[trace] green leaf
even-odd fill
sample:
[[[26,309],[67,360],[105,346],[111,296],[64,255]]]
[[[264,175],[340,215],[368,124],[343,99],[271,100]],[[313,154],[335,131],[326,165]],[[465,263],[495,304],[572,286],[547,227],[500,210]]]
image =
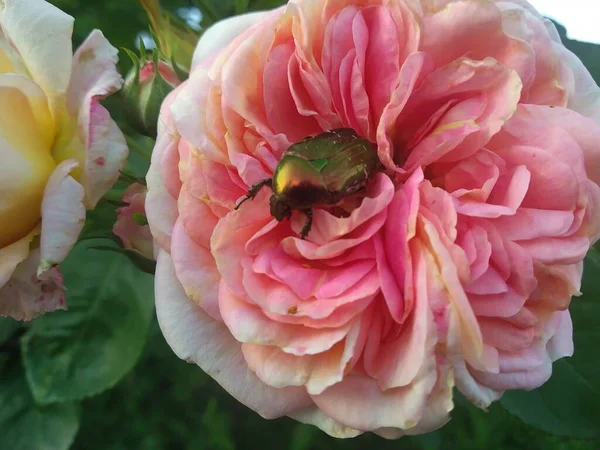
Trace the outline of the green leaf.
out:
[[[216,398],[211,397],[201,417],[200,422],[205,431],[205,435],[208,441],[208,448],[216,450],[234,450],[235,446],[231,438],[231,427],[227,411],[220,410]]]
[[[507,392],[501,400],[501,404],[511,413],[530,425],[552,434],[583,438],[589,438],[597,436],[599,431],[597,425],[600,421],[600,398],[594,391],[590,389],[588,384],[576,371],[567,360],[563,359],[556,362],[553,367],[553,375],[549,381],[540,388],[530,392],[520,391]]]
[[[250,0],[235,0],[235,13],[239,15],[244,13],[248,11]]]
[[[106,251],[110,251],[120,253],[124,255],[139,269],[146,273],[151,274],[155,274],[156,265],[156,261],[148,258],[138,251],[134,249],[129,249],[111,246],[101,245],[103,246],[97,246],[91,247],[98,250]]]
[[[112,203],[114,201],[113,197],[108,199],[102,199],[94,209],[94,210],[87,212],[86,221],[80,236],[81,239],[92,239],[104,236],[111,235],[113,226],[117,219],[116,211],[117,207]],[[122,195],[115,194],[114,197],[121,198]],[[116,190],[114,188],[111,193]]]
[[[501,404],[511,413],[518,417],[526,423],[553,434],[583,438],[600,437],[600,366],[597,356],[597,346],[600,338],[600,256],[597,250],[591,249],[586,258],[582,286],[583,296],[573,299],[570,307],[570,311],[573,319],[575,350],[574,356],[557,361],[553,366],[553,374],[550,380],[540,388],[531,392],[515,391],[506,393],[501,400]]]
[[[92,250],[87,243],[76,246],[62,266],[63,274],[67,291],[68,310],[46,315],[33,322],[31,330],[22,338],[22,348],[27,377],[36,401],[43,404],[54,402],[77,400],[97,394],[113,386],[132,368],[139,357],[144,346],[153,312],[152,277],[137,270],[125,256],[112,252]]]
[[[0,440],[1,448],[13,450],[65,450],[70,447],[78,431],[80,411],[78,403],[73,402],[48,405],[39,405],[35,403],[26,381],[24,372],[18,359],[14,358],[11,362],[5,364],[2,368],[0,379]]]
[[[4,342],[10,338],[17,330],[23,326],[23,323],[9,317],[0,317],[0,344]]]
[[[598,357],[598,344],[600,340],[600,252],[592,247],[586,258],[581,290],[583,295],[572,300],[570,310],[573,319],[575,350],[573,357],[569,360],[572,366],[595,391],[600,394],[600,361]],[[598,423],[600,423],[600,417],[598,417]]]

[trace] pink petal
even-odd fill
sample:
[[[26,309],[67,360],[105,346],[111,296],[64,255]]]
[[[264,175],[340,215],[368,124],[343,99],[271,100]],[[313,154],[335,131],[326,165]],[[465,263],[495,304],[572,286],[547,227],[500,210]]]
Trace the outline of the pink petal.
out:
[[[368,188],[367,195],[356,209],[347,218],[340,218],[324,210],[316,209],[313,213],[314,218],[311,232],[306,240],[292,238],[286,239],[283,243],[283,247],[288,254],[309,259],[326,259],[339,256],[345,251],[367,240],[380,229],[386,218],[386,208],[392,200],[394,193],[394,184],[387,175],[379,174],[373,180]],[[300,232],[303,222],[299,220],[292,223],[293,231]]]
[[[581,261],[589,248],[589,239],[586,237],[571,237],[569,238],[542,238],[530,241],[524,241],[520,242],[521,247],[535,259],[546,264],[571,264]]]
[[[573,333],[573,325],[569,311],[559,311],[554,314],[560,317],[560,322],[554,335],[550,339],[547,345],[548,354],[553,362],[564,357],[568,357],[572,356],[574,352]]]
[[[163,250],[169,250],[170,246],[171,233],[177,219],[178,214],[177,207],[177,202],[166,189],[162,175],[161,166],[161,160],[166,146],[172,145],[176,145],[172,138],[166,131],[159,136],[153,151],[151,164],[146,177],[148,191],[146,197],[145,209],[150,229],[154,238]]]
[[[394,198],[388,207],[388,215],[382,233],[382,242],[375,238],[377,264],[382,284],[382,291],[389,310],[395,321],[402,323],[411,311],[413,299],[412,262],[409,252],[408,242],[415,236],[417,216],[420,205],[420,195],[419,188],[424,176],[422,170],[417,169],[400,190],[396,191]]]
[[[187,234],[196,244],[204,247],[210,250],[210,239],[219,219],[213,212],[210,207],[205,201],[194,196],[189,191],[190,186],[186,183],[180,192],[178,198],[177,208],[180,215],[178,219],[183,225]]]
[[[117,220],[113,226],[113,233],[120,238],[125,248],[137,250],[149,259],[154,259],[156,255],[153,239],[148,225],[138,225],[134,220],[134,214],[140,214],[145,217],[145,200],[147,189],[144,185],[137,183],[133,183],[127,189],[123,195],[122,200],[127,205],[117,209]]]
[[[431,223],[424,222],[424,232],[425,232],[433,253],[427,259],[428,273],[437,273],[448,294],[450,303],[454,311],[460,319],[460,328],[461,332],[463,349],[465,357],[470,364],[478,366],[487,364],[482,358],[483,354],[483,342],[480,329],[474,314],[470,306],[466,295],[459,279],[456,266],[451,259],[450,252],[442,243],[439,235]]]
[[[187,296],[198,305],[215,320],[221,321],[218,297],[219,285],[221,278],[217,270],[215,261],[209,250],[196,244],[189,236],[183,226],[182,221],[178,219],[173,230],[171,244],[171,255],[177,278],[181,284]]]
[[[548,358],[544,363],[531,370],[516,372],[509,372],[493,374],[489,373],[476,371],[474,375],[478,381],[492,389],[497,391],[501,391],[514,389],[527,390],[532,390],[544,384],[550,378],[552,371],[552,364]]]
[[[219,21],[205,30],[195,49],[191,68],[192,72],[207,58],[227,46],[235,39],[256,24],[261,22],[268,13],[263,11],[238,15]]]
[[[490,317],[509,317],[513,316],[519,312],[525,303],[527,297],[519,294],[510,287],[507,292],[498,294],[490,294],[480,295],[474,294],[468,291],[468,286],[466,291],[469,292],[469,301],[474,312],[477,316]]]
[[[219,272],[228,286],[235,295],[242,296],[246,293],[242,284],[243,272],[242,263],[245,258],[249,258],[245,250],[246,245],[250,245],[250,239],[266,225],[276,221],[269,215],[268,198],[269,194],[264,188],[260,194],[247,205],[231,212],[221,219],[215,228],[211,240],[211,251],[215,258]]]
[[[312,405],[310,399],[302,389],[293,387],[288,388],[274,389],[261,382],[249,369],[242,355],[240,343],[234,339],[224,325],[214,320],[206,314],[186,296],[178,281],[169,255],[162,250],[158,257],[156,276],[156,307],[159,323],[166,340],[179,358],[195,363],[238,400],[266,418],[275,418]]]
[[[531,74],[534,70],[535,55],[522,41],[512,38],[503,28],[503,20],[499,10],[493,2],[481,3],[474,3],[470,1],[453,1],[438,9],[432,14],[425,15],[424,22],[423,40],[420,49],[433,57],[437,66],[443,66],[467,54],[474,60],[492,57],[504,65],[516,70],[520,78],[526,81],[531,78]],[[481,38],[484,34],[486,39]]]
[[[461,336],[458,315],[453,315],[450,320],[450,325],[448,335],[448,358],[454,369],[454,374],[456,385],[460,392],[472,403],[476,406],[482,409],[486,408],[494,401],[498,400],[502,396],[503,390],[495,390],[485,384],[480,383],[473,375],[469,366],[464,359],[461,343]]]
[[[345,376],[352,368],[351,360],[356,361],[360,356],[368,328],[369,316],[365,320],[356,322],[352,327],[343,342],[339,342],[330,349],[320,354],[299,356],[285,353],[277,347],[251,344],[243,344],[244,356],[250,367],[262,381],[271,386],[276,387],[296,386],[305,385],[308,393],[312,395],[320,394],[329,387],[343,380]]]
[[[336,286],[334,281],[328,285],[323,285],[331,291],[316,292],[316,296],[304,301],[296,295],[288,285],[274,281],[263,275],[255,274],[246,259],[242,264],[244,269],[243,282],[247,296],[267,313],[282,315],[290,314],[291,309],[294,316],[302,317],[306,316],[315,319],[323,319],[329,317],[342,307],[350,307],[358,311],[362,311],[365,301],[372,299],[379,290],[378,275],[374,267],[374,261],[367,261],[361,268],[355,267],[336,269],[329,271],[346,280],[342,286]],[[342,292],[335,292],[340,288],[347,288]],[[327,280],[327,270],[322,278]],[[332,297],[327,297],[328,293]]]
[[[463,361],[458,364],[455,364],[454,374],[457,388],[468,400],[476,406],[484,410],[493,402],[501,398],[504,390],[500,389],[494,389],[475,379]]]
[[[161,109],[161,116],[172,117],[177,132],[186,141],[196,148],[208,159],[225,164],[230,163],[225,147],[222,142],[225,131],[222,118],[219,118],[217,123],[212,123],[208,120],[213,116],[209,116],[211,100],[218,104],[219,100],[211,97],[212,93],[208,74],[205,69],[201,68],[193,72],[187,82],[181,85],[167,97]]]
[[[461,98],[461,102],[447,111],[436,128],[412,150],[403,168],[409,172],[418,166],[432,163],[436,161],[454,162],[469,156],[486,144],[492,136],[496,134],[515,111],[520,97],[522,83],[516,73],[489,57],[481,61],[462,57],[428,75],[408,103],[400,120],[403,127],[415,126],[413,122],[434,112],[450,98]]]
[[[573,111],[565,108],[550,108],[531,105],[523,105],[522,107],[530,115],[538,120],[542,121],[546,126],[557,127],[566,131],[577,143],[583,152],[587,175],[595,184],[600,184],[600,150],[597,144],[600,139],[600,89],[594,84],[594,90],[598,92],[598,102],[597,111],[593,112],[596,116],[596,121],[591,120],[584,116],[582,112],[577,110]]]
[[[0,316],[9,316],[18,320],[29,321],[42,314],[56,310],[67,309],[65,302],[63,280],[58,267],[50,267],[43,275],[43,279],[38,277],[36,272],[40,262],[40,250],[35,250],[30,253],[28,258],[17,266],[9,280],[0,289]]]
[[[534,337],[534,330],[531,328],[521,328],[514,326],[507,322],[501,319],[480,317],[478,321],[480,325],[483,338],[485,343],[494,347],[500,350],[511,351],[516,351],[524,349],[528,347],[532,344]]]
[[[397,167],[397,161],[402,162],[403,155],[395,154],[394,147],[394,141],[397,130],[397,124],[398,118],[403,111],[410,98],[414,93],[415,87],[420,85],[422,81],[431,70],[431,61],[425,53],[418,52],[408,56],[400,70],[398,85],[392,93],[389,102],[382,112],[376,134],[376,139],[378,146],[378,154],[381,161],[388,169],[394,169],[404,172],[404,170]]]
[[[434,349],[439,338],[430,304],[427,269],[425,258],[420,250],[413,257],[415,268],[414,276],[416,296],[412,312],[407,321],[400,327],[396,325],[398,338],[392,339],[388,338],[381,344],[376,361],[375,376],[380,387],[384,390],[409,386],[428,364],[427,360],[434,359]]]
[[[122,79],[116,68],[118,52],[106,39],[100,31],[94,30],[78,49],[73,58],[73,75],[70,82],[67,99],[69,107],[73,114],[78,116],[79,129],[87,150],[85,156],[83,183],[86,192],[85,203],[87,208],[93,208],[99,200],[113,185],[119,177],[119,170],[124,167],[128,154],[125,138],[107,110],[99,102],[122,86]]]
[[[374,379],[356,375],[349,375],[341,382],[331,387],[321,394],[312,396],[313,401],[325,414],[350,427],[363,431],[372,431],[379,428],[386,427],[409,429],[417,424],[423,416],[431,392],[436,380],[436,373],[434,371],[425,374],[418,380],[408,387],[391,389],[382,391]],[[435,367],[435,360],[431,363]]]
[[[261,312],[259,308],[236,297],[222,281],[220,286],[219,297],[219,306],[224,322],[238,341],[246,343],[252,343],[264,345],[274,345],[281,348],[284,352],[296,355],[315,354],[323,352],[331,348],[348,334],[351,324],[347,324],[338,328],[331,328],[315,329],[298,325],[287,324],[271,320]]]
[[[290,142],[298,142],[307,136],[316,134],[321,131],[315,119],[300,114],[294,101],[289,81],[288,64],[294,53],[293,43],[289,42],[275,47],[270,51],[264,67],[263,82],[264,102],[266,109],[266,117],[272,129],[284,134]]]
[[[543,364],[547,357],[547,352],[542,342],[538,342],[521,350],[511,352],[499,351],[500,371],[503,372],[520,372],[534,369]]]
[[[571,227],[574,221],[574,214],[570,211],[561,211],[534,209],[521,207],[511,216],[501,216],[494,220],[494,224],[507,240],[528,240],[543,237],[557,237],[564,236]]]

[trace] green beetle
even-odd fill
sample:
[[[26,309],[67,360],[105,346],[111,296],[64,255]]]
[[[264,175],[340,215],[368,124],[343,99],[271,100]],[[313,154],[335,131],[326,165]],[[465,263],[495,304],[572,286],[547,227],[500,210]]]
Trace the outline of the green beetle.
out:
[[[353,129],[341,128],[325,132],[313,137],[308,137],[292,146],[284,153],[275,170],[272,178],[262,180],[252,186],[245,197],[235,206],[237,210],[247,199],[253,199],[264,186],[269,186],[273,192],[270,201],[270,213],[278,221],[291,217],[292,210],[298,210],[306,214],[306,221],[300,235],[303,240],[310,231],[312,224],[312,207],[319,205],[334,205],[344,198],[365,188],[368,182],[375,174],[383,169],[378,157],[375,145],[357,135]]]

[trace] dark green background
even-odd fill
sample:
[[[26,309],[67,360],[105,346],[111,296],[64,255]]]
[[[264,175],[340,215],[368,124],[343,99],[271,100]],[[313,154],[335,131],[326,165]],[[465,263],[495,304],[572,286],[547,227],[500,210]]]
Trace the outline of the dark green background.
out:
[[[335,440],[313,427],[305,426],[288,419],[267,421],[235,401],[197,367],[180,360],[169,350],[154,320],[142,358],[133,371],[113,389],[82,403],[81,427],[74,444],[75,449],[105,450],[202,449],[287,449],[291,450],[324,449],[413,449],[433,450],[452,449],[594,450],[600,448],[597,442],[556,437],[524,424],[495,403],[486,414],[459,399],[452,422],[440,431],[423,437],[386,441],[370,434],[351,440]],[[54,0],[55,4],[76,18],[75,41],[80,42],[92,28],[100,28],[115,46],[132,48],[135,37],[141,30],[147,29],[147,22],[143,12],[133,0]],[[243,0],[216,1],[205,6],[212,17],[222,17],[234,12],[271,6],[270,0],[249,3]],[[600,77],[600,47],[572,41],[565,41],[581,58],[599,81]],[[192,4],[190,0],[164,0],[163,4],[171,9]],[[110,103],[114,116],[119,117],[118,102],[113,99]]]

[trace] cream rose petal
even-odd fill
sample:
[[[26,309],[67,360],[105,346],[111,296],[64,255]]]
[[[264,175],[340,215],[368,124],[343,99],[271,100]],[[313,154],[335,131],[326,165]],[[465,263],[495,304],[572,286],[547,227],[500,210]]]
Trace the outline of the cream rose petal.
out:
[[[87,150],[83,164],[83,184],[85,188],[85,203],[87,208],[93,208],[101,198],[118,179],[120,169],[124,167],[128,154],[128,150],[124,135],[99,101],[119,89],[122,84],[122,79],[116,68],[118,52],[98,30],[94,30],[78,49],[73,58],[73,73],[67,97],[69,110],[78,115],[79,136],[85,139],[84,145]]]
[[[17,266],[27,258],[29,253],[30,243],[39,233],[39,228],[37,227],[25,237],[10,245],[0,249],[0,289],[9,281]]]
[[[42,203],[42,211],[41,244],[40,248],[41,256],[38,271],[39,275],[47,271],[53,266],[63,261],[76,242],[85,221],[85,208],[83,204],[84,194],[84,188],[69,174],[79,164],[74,160],[68,160],[61,163],[52,173],[46,186]]]
[[[37,278],[36,273],[40,258],[40,251],[36,249],[30,253],[28,258],[17,266],[10,279],[0,290],[0,316],[9,316],[19,320],[28,321],[44,313],[66,308],[61,273],[57,267],[53,267],[44,274],[44,279]]]
[[[225,325],[214,320],[188,298],[177,278],[171,257],[168,253],[160,251],[157,263],[155,289],[157,315],[161,329],[167,341],[179,358],[196,364],[206,372],[237,399],[266,418],[273,418],[292,413],[296,410],[307,407],[312,403],[309,397],[303,389],[294,387],[275,389],[264,384],[249,369],[244,359],[239,342],[235,340]]]
[[[0,5],[0,26],[11,40],[21,56],[28,71],[34,80],[48,95],[52,107],[59,106],[55,103],[66,93],[71,75],[72,60],[72,46],[71,39],[74,19],[46,1],[40,0],[1,0]]]
[[[176,146],[176,142],[173,141],[173,137],[166,133],[159,136],[152,154],[152,161],[146,177],[148,191],[146,195],[145,208],[148,222],[152,235],[160,247],[164,250],[169,250],[171,245],[171,234],[178,217],[177,204],[177,200],[170,194],[165,185],[164,179],[161,172],[161,167],[162,157],[168,147]]]

